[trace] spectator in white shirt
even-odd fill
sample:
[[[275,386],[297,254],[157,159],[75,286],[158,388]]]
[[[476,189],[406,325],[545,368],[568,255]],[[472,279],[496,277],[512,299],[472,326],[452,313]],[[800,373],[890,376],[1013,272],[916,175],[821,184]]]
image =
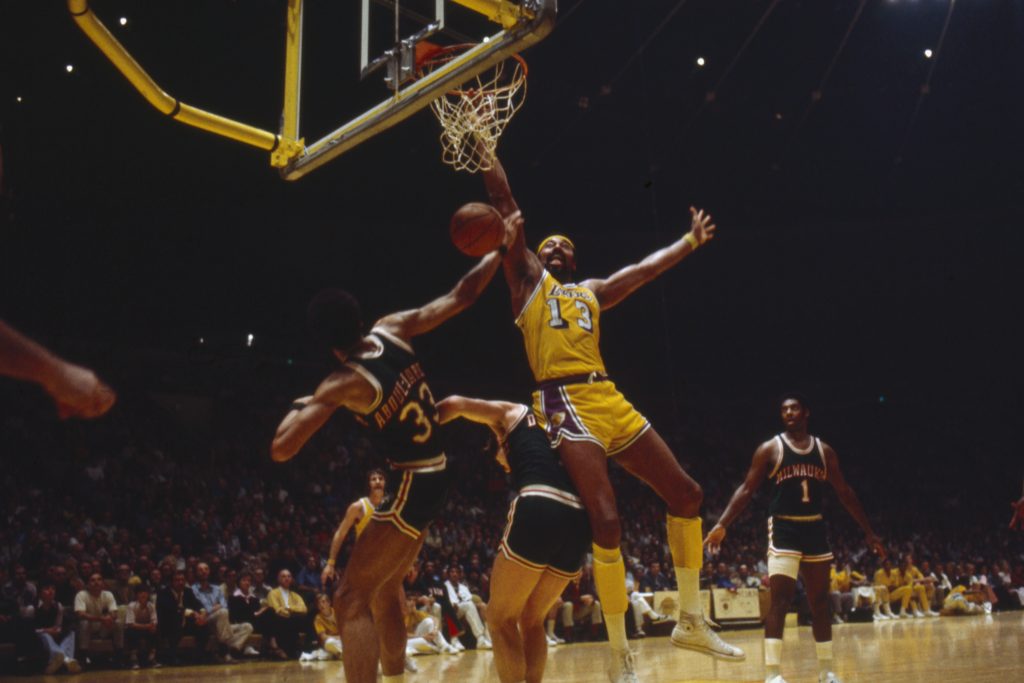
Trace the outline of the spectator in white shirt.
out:
[[[117,605],[112,592],[103,589],[104,581],[100,573],[95,572],[90,575],[85,589],[78,592],[75,598],[74,608],[79,620],[78,635],[78,646],[83,659],[89,656],[91,651],[91,643],[93,639],[108,638],[112,640],[116,659],[120,659],[123,648],[123,629],[117,618]]]
[[[485,623],[486,615],[486,603],[475,601],[467,585],[462,579],[460,567],[452,566],[449,570],[445,586],[449,600],[460,619],[464,619],[469,625],[472,633],[477,642],[477,649],[492,649],[490,637]]]

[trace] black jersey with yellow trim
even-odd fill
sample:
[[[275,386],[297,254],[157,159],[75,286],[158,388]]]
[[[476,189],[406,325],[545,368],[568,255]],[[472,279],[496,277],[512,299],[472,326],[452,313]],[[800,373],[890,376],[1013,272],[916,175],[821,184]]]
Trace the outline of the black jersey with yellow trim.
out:
[[[403,340],[376,327],[367,336],[373,345],[372,349],[350,358],[345,365],[369,381],[376,391],[376,398],[369,410],[356,419],[373,433],[383,449],[381,454],[393,463],[398,464],[433,460],[444,453],[439,433],[440,428],[435,403],[420,362],[411,346]]]
[[[827,479],[827,472],[823,448],[818,437],[811,437],[811,443],[806,449],[797,450],[789,440],[785,433],[775,436],[779,455],[776,464],[769,476],[774,485],[768,513],[773,516],[789,516],[794,518],[820,516],[823,508],[824,486]]]
[[[569,476],[563,467],[556,451],[551,448],[546,432],[538,426],[535,416],[528,407],[522,405],[522,412],[509,431],[506,441],[506,455],[511,473],[512,486],[517,491],[528,485],[546,485],[575,495],[577,492]]]

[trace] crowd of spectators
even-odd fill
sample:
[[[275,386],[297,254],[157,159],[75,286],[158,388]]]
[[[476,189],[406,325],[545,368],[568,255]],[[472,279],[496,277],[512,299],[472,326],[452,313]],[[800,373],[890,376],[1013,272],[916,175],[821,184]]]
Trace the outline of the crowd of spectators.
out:
[[[292,463],[274,464],[267,455],[271,432],[286,401],[252,396],[231,410],[212,410],[205,429],[182,429],[182,417],[160,401],[127,391],[111,415],[92,423],[55,423],[46,404],[6,385],[20,409],[0,417],[5,466],[0,476],[0,640],[16,644],[19,658],[40,669],[77,671],[83,666],[154,666],[190,658],[222,662],[257,656],[292,660],[309,651],[337,657],[341,650],[329,602],[316,597],[331,590],[320,579],[334,529],[349,503],[365,493],[365,472],[382,464],[372,446],[347,418],[334,419]],[[965,594],[968,603],[999,609],[1019,607],[1024,585],[1024,546],[989,503],[972,505],[973,489],[961,483],[947,495],[941,469],[922,467],[912,488],[876,469],[877,462],[846,458],[843,467],[888,546],[895,570],[912,554],[919,577],[905,564],[894,583],[887,578],[887,567],[868,554],[857,528],[834,500],[826,511],[837,564],[833,600],[837,619],[848,619],[858,605],[881,608],[886,589],[896,615],[942,610],[951,593]],[[509,488],[484,447],[486,435],[467,426],[450,430],[449,460],[454,484],[444,512],[430,528],[422,552],[406,583],[414,615],[407,618],[411,635],[426,651],[459,652],[466,644],[486,649],[490,568],[506,518]],[[669,620],[635,595],[676,588],[661,505],[652,491],[611,465],[623,521],[623,545],[634,601],[634,635],[643,635],[644,625]],[[726,425],[710,425],[702,432],[685,426],[663,432],[704,490],[705,528],[710,528],[745,471],[753,445],[730,440]],[[702,587],[765,588],[765,506],[757,503],[731,527],[721,555],[705,562]],[[602,637],[601,612],[587,568],[549,615],[549,642]],[[348,562],[351,539],[338,557],[339,571]],[[93,652],[97,640],[110,643],[104,652]],[[189,635],[194,647],[177,647]]]

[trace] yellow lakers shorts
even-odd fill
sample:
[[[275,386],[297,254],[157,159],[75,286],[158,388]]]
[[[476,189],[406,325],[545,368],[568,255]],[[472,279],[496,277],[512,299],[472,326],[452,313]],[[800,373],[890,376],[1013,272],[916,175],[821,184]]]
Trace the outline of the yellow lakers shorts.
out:
[[[565,439],[572,441],[588,441],[601,446],[608,456],[613,456],[631,445],[650,428],[649,422],[628,402],[611,381],[601,380],[591,382],[564,384],[545,382],[533,395],[533,409],[539,424],[547,433],[552,447],[556,447]]]

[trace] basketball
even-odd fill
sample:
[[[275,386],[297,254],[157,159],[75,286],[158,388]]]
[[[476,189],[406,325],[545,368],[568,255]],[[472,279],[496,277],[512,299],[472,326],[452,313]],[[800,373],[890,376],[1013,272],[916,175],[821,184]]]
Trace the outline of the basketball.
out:
[[[503,242],[505,227],[501,214],[493,207],[487,203],[474,202],[463,205],[453,215],[450,224],[450,236],[453,243],[460,251],[469,256],[480,257],[498,248]]]

